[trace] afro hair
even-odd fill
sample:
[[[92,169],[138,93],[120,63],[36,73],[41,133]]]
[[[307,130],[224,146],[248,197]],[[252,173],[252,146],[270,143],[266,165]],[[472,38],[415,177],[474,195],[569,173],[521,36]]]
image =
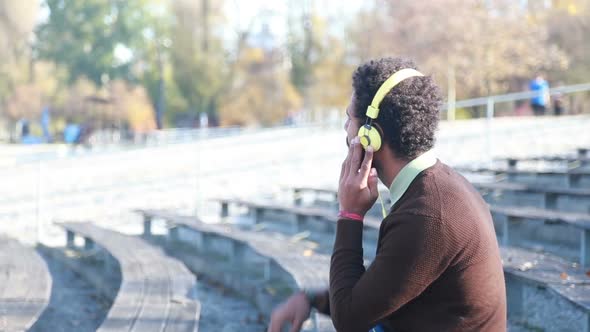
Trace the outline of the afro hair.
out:
[[[435,142],[435,135],[438,125],[442,100],[440,90],[430,76],[408,78],[397,85],[386,95],[379,107],[380,111],[378,117],[374,121],[383,132],[383,142],[387,144],[399,158],[410,160],[431,149]],[[393,73],[405,68],[417,69],[413,61],[401,58],[393,58],[389,57],[376,60],[372,60],[358,67],[353,75],[352,80],[354,95],[353,114],[364,123],[367,119],[366,111],[378,89]]]

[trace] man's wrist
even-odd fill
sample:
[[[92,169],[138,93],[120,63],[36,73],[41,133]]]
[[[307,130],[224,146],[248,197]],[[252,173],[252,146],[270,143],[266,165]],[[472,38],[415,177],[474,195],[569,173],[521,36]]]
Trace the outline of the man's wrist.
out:
[[[353,220],[362,222],[364,219],[364,215],[363,215],[356,213],[343,210],[340,210],[338,214],[338,217],[341,218]]]
[[[315,291],[312,291],[308,289],[305,289],[301,291],[305,296],[310,306],[310,307],[314,307],[314,305],[316,298],[317,295]]]

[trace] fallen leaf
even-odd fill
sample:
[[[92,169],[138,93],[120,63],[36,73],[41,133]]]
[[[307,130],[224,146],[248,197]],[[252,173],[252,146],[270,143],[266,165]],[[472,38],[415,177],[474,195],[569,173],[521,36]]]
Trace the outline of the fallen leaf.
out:
[[[266,289],[268,293],[274,296],[274,294],[275,296],[277,292],[276,291],[273,287],[267,286]]]
[[[520,266],[519,269],[519,270],[524,272],[525,271],[529,270],[529,269],[533,268],[534,264],[530,262],[526,262]]]

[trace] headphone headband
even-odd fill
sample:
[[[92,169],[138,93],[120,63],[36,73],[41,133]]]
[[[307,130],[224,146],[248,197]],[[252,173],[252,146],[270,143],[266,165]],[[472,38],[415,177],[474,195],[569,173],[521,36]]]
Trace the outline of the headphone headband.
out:
[[[375,119],[378,117],[379,111],[379,106],[382,101],[387,94],[389,92],[398,84],[407,78],[419,76],[425,76],[418,71],[414,69],[409,68],[405,68],[398,71],[393,74],[380,86],[367,110],[366,115],[368,118]]]

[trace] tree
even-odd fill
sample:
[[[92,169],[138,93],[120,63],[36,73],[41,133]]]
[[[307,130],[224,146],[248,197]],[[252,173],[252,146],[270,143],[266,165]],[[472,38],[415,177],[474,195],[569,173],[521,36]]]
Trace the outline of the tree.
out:
[[[517,2],[504,0],[484,1],[440,0],[426,4],[409,0],[397,1],[386,1],[384,10],[371,16],[374,22],[366,27],[364,23],[367,15],[361,15],[354,28],[354,44],[363,46],[357,51],[357,58],[377,57],[387,55],[408,56],[416,60],[424,71],[432,74],[440,81],[445,82],[447,74],[451,71],[455,73],[459,97],[465,98],[506,92],[516,89],[520,90],[523,81],[530,79],[535,70],[565,69],[568,63],[566,53],[550,42],[546,26],[529,19],[528,12]],[[369,43],[368,39],[381,41],[374,48],[362,45]],[[380,29],[374,29],[372,24],[378,25]],[[366,50],[373,51],[369,56]]]
[[[172,41],[170,37],[174,17],[166,0],[119,0],[107,1],[97,0],[66,2],[58,0],[45,0],[50,13],[48,19],[37,28],[37,37],[36,50],[39,58],[51,60],[68,70],[67,82],[70,86],[82,78],[87,78],[99,88],[107,88],[106,92],[115,91],[109,87],[111,81],[122,80],[129,83],[144,85],[159,121],[164,112],[166,91],[175,89],[170,72],[169,54]],[[184,103],[177,98],[183,98],[172,90],[169,101],[174,108]],[[118,97],[114,95],[107,98]]]
[[[260,48],[249,47],[245,49],[238,63],[238,68],[230,91],[220,104],[219,112],[222,125],[258,125],[267,126],[281,124],[296,110],[301,107],[301,98],[289,79],[288,73],[280,67],[281,57],[277,50],[266,51]]]
[[[291,66],[290,75],[291,81],[301,94],[305,95],[313,75],[312,55],[319,46],[318,40],[314,38],[312,15],[309,1],[292,1],[288,1],[290,14],[287,18],[288,39],[287,44],[287,49]]]
[[[4,101],[4,114],[10,121],[14,122],[24,118],[31,120],[39,117],[44,107],[51,103],[55,103],[59,98],[64,88],[60,85],[63,75],[52,63],[44,62],[38,62],[31,64],[22,61],[18,61],[11,69],[10,73],[17,83],[7,91]],[[33,77],[32,81],[22,76],[25,75]]]
[[[590,75],[590,50],[587,46],[590,33],[590,2],[586,0],[564,0],[556,2],[553,8],[546,12],[545,19],[548,25],[550,42],[566,52],[570,60],[568,70],[554,70],[550,71],[550,75],[555,81],[559,80],[567,82],[578,83],[583,83],[587,82]]]
[[[129,81],[136,81],[132,70],[135,63],[139,60],[134,52],[134,46],[143,45],[146,40],[150,38],[151,0],[114,0],[110,1],[96,0],[77,1],[45,0],[49,13],[48,20],[36,28],[37,40],[35,47],[39,58],[48,60],[67,67],[69,84],[81,77],[86,77],[98,86],[106,84],[109,80],[118,79]]]
[[[212,28],[222,22],[223,18],[221,1],[214,2],[209,0],[193,1],[184,0],[175,2],[173,7],[176,23],[173,28],[172,39],[173,47],[171,53],[172,61],[174,68],[174,78],[179,90],[192,111],[207,114],[215,121],[220,98],[227,89],[229,80],[228,75],[228,57],[220,36],[221,30]]]
[[[290,14],[287,19],[288,32],[286,50],[290,64],[290,78],[292,83],[303,97],[303,103],[306,111],[311,111],[318,117],[324,117],[326,109],[342,108],[348,103],[351,89],[350,76],[353,66],[346,60],[346,49],[343,41],[331,33],[328,28],[330,24],[328,17],[318,15],[311,2],[307,1],[289,1]]]
[[[14,51],[20,46],[28,42],[37,17],[39,6],[38,1],[32,0],[20,0],[18,1],[4,1],[0,2],[0,55],[4,60],[11,56]]]
[[[124,110],[124,112],[119,115],[119,121],[123,120],[127,122],[130,128],[135,132],[147,132],[156,129],[156,123],[151,102],[147,92],[144,87],[140,86],[131,85],[121,80],[113,82],[110,87],[112,90],[111,95],[116,96],[113,100],[113,109]]]
[[[39,5],[37,1],[33,0],[24,0],[20,1],[0,1],[0,59],[3,59],[0,63],[0,105],[5,102],[9,95],[16,93],[17,86],[20,84],[30,83],[32,70],[29,65],[30,53],[29,43],[31,39],[31,35],[37,15]]]
[[[344,109],[349,102],[352,88],[351,79],[351,74],[355,67],[347,60],[346,48],[342,40],[329,33],[327,27],[329,24],[323,17],[313,15],[312,19],[314,30],[314,35],[318,45],[313,60],[308,96],[311,105],[319,111],[321,117],[326,117],[325,111],[336,109],[340,110],[340,114],[344,114]]]

